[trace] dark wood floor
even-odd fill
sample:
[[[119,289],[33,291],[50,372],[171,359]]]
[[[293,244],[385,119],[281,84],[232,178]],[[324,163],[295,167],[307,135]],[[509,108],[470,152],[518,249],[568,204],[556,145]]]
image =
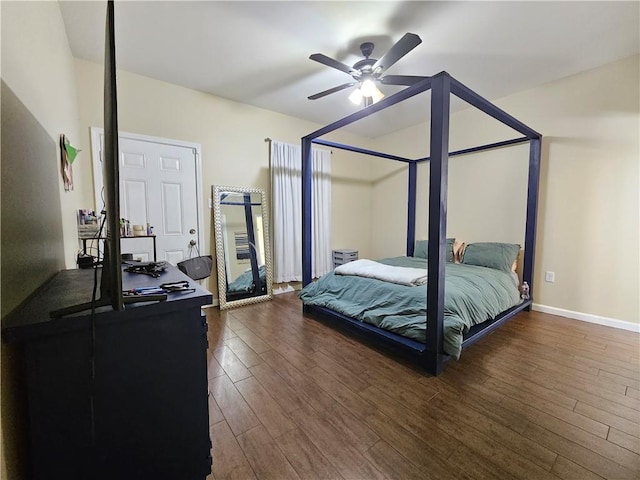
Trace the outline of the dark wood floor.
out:
[[[209,339],[210,426],[212,443],[213,473],[209,478],[262,479],[315,478],[338,479],[543,479],[640,479],[640,335],[535,312],[524,312],[494,333],[463,352],[461,360],[449,362],[440,377],[431,376],[303,316],[300,302],[294,293],[277,296],[273,301],[226,311],[208,309]]]

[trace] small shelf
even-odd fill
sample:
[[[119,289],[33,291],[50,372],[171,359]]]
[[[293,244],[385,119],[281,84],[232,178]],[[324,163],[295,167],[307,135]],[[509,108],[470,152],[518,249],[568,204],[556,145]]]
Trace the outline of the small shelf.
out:
[[[156,262],[157,258],[156,235],[141,235],[139,236],[133,236],[121,237],[121,240],[126,239],[137,239],[152,238],[153,242],[153,261]],[[87,240],[104,240],[106,237],[91,237],[89,238],[81,238],[83,246],[83,253],[86,254],[87,252]]]

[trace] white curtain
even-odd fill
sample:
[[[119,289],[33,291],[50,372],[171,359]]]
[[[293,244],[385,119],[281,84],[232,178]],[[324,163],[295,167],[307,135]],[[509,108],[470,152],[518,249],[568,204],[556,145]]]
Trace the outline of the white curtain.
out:
[[[271,140],[271,187],[273,227],[274,283],[281,283],[302,280],[302,160],[301,146]],[[323,149],[312,149],[312,249],[312,277],[317,278],[332,270],[331,232],[331,152]]]

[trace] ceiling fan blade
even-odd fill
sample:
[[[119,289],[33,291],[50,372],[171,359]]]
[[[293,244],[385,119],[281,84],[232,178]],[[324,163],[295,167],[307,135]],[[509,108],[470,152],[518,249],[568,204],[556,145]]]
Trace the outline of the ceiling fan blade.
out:
[[[348,88],[357,84],[359,82],[349,82],[333,88],[318,93],[308,97],[308,99],[313,100],[326,96],[344,89]]]
[[[309,59],[316,61],[325,65],[339,70],[344,72],[348,74],[357,73],[352,67],[345,64],[320,53],[310,55]]]
[[[372,66],[372,70],[376,71],[376,68],[381,67],[385,70],[389,68],[418,45],[422,42],[422,41],[418,35],[410,33],[406,33],[397,43],[393,45],[389,51]]]
[[[397,85],[410,86],[423,80],[430,77],[424,76],[417,76],[395,75],[387,75],[380,78],[381,84],[393,85]]]

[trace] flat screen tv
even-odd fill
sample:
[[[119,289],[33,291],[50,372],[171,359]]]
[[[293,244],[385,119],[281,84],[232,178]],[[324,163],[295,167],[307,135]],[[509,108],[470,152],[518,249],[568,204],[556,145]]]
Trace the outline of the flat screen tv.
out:
[[[104,251],[101,285],[101,303],[111,305],[114,310],[123,310],[121,255],[120,249],[119,204],[119,162],[117,106],[116,69],[114,19],[114,1],[108,0],[107,7],[105,38],[104,80],[104,140],[103,179],[107,230]]]
[[[104,143],[102,165],[106,233],[104,243],[101,279],[100,284],[100,297],[94,301],[76,305],[49,313],[53,317],[60,317],[97,307],[110,306],[115,310],[124,310],[122,287],[122,273],[120,248],[119,207],[119,161],[118,138],[117,103],[114,16],[114,1],[109,0],[107,4],[105,36],[104,77]]]

